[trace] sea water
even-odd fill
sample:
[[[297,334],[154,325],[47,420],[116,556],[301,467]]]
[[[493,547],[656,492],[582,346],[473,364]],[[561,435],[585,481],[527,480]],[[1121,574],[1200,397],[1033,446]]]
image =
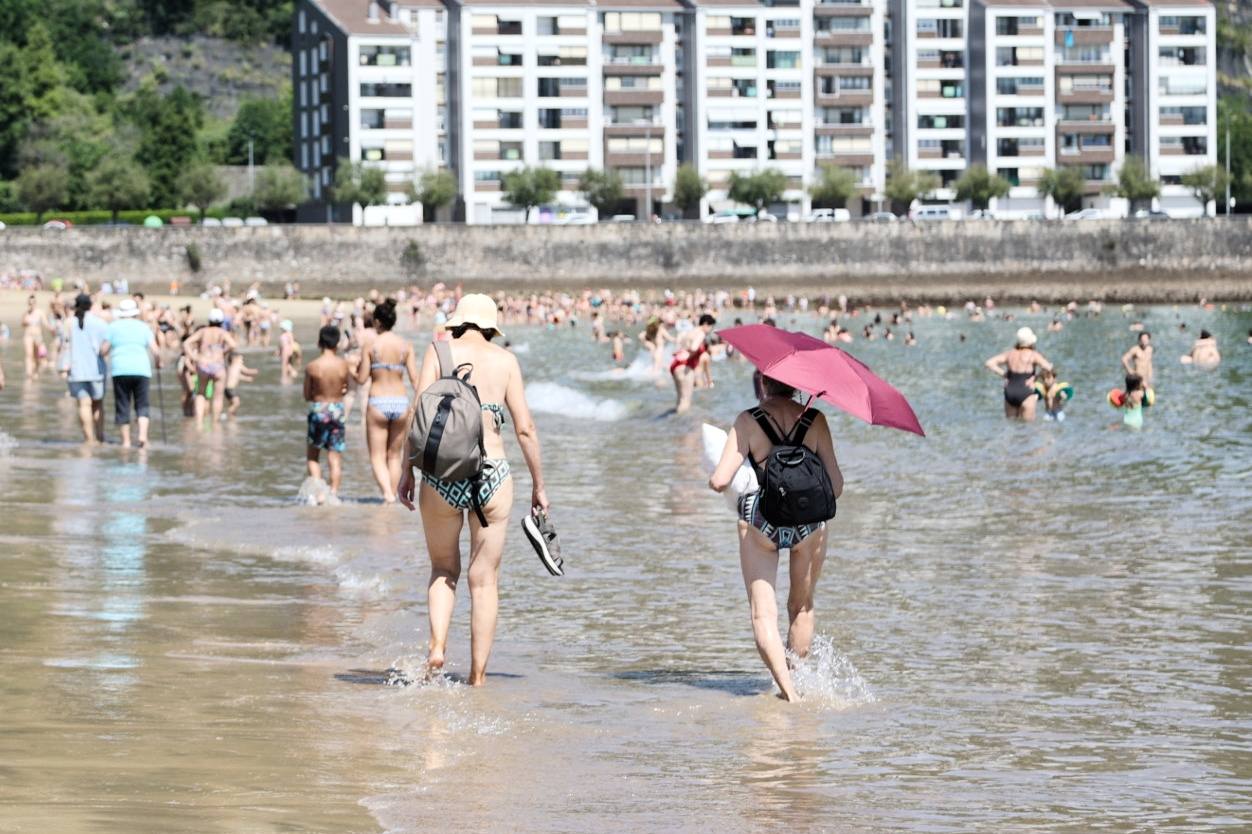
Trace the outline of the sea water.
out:
[[[817,634],[809,657],[793,659],[801,705],[781,704],[753,646],[732,513],[705,485],[700,424],[728,425],[751,400],[750,367],[732,360],[715,366],[716,388],[697,392],[691,414],[672,416],[673,392],[640,355],[618,369],[587,333],[512,326],[537,422],[567,576],[549,577],[514,526],[531,495],[523,461],[508,439],[518,486],[501,579],[500,625],[487,688],[466,688],[469,622],[462,588],[444,674],[425,678],[427,564],[418,516],[377,500],[357,416],[349,425],[341,504],[308,507],[326,492],[304,478],[304,413],[299,385],[282,386],[269,353],[248,353],[261,378],[244,387],[241,417],[202,434],[171,410],[149,450],[80,449],[76,413],[57,379],[23,384],[17,347],[0,353],[11,383],[0,396],[0,702],[0,830],[58,831],[465,831],[1246,832],[1252,808],[1248,745],[1252,473],[1248,313],[1158,307],[1140,311],[1157,344],[1157,404],[1134,433],[1104,401],[1134,336],[1120,311],[1048,334],[1043,315],[977,324],[933,318],[913,322],[920,345],[858,340],[847,348],[899,387],[913,403],[929,436],[922,439],[829,414],[846,482],[816,598]],[[998,380],[981,366],[1025,322],[1040,332],[1040,347],[1077,391],[1064,422],[1006,423]],[[1177,361],[1202,325],[1218,335],[1226,360],[1214,373],[1184,368]],[[780,607],[787,591],[786,555],[780,560]],[[796,316],[793,324],[820,333],[821,321]]]

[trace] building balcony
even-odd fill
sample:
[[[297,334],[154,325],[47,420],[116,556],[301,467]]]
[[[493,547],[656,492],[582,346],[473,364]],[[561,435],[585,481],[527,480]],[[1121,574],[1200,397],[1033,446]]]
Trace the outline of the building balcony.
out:
[[[1054,68],[1057,75],[1094,75],[1113,76],[1117,68],[1112,63],[1057,63]]]
[[[659,105],[663,103],[665,93],[661,90],[605,90],[603,94],[605,104],[611,106],[628,105]],[[728,94],[734,91],[729,90],[721,91]],[[711,96],[714,91],[708,91]]]
[[[1065,92],[1057,92],[1056,97],[1058,104],[1108,104],[1114,101],[1114,92],[1110,89],[1088,88],[1080,88]]]
[[[824,62],[819,59],[814,66],[819,75],[857,75],[872,76],[874,72],[874,66],[871,62],[853,63],[842,63]]]
[[[606,167],[647,167],[649,160],[649,155],[645,153],[609,153],[606,148],[604,159]],[[656,168],[662,165],[665,160],[664,150],[655,152],[650,155],[651,165]]]
[[[658,119],[650,125],[635,122],[613,123],[608,121],[604,122],[604,133],[616,137],[628,136],[641,137],[647,136],[660,137],[665,134],[665,125]]]
[[[874,92],[870,90],[847,90],[824,93],[819,90],[816,94],[816,103],[820,106],[867,106],[874,103]]]
[[[815,33],[814,44],[819,47],[867,47],[872,45],[874,37],[873,32],[849,32],[828,31]]]
[[[656,45],[663,42],[663,30],[640,30],[638,31],[627,31],[611,33],[606,32],[603,37],[603,43],[607,45]]]
[[[491,181],[475,181],[474,186],[475,192],[500,192],[502,189],[502,183],[496,179]]]
[[[817,17],[857,17],[868,18],[872,16],[873,10],[869,5],[857,4],[823,3],[816,3],[813,8],[813,14]]]
[[[1060,46],[1072,45],[1077,46],[1113,44],[1114,32],[1112,27],[1096,27],[1060,27],[1055,30],[1055,43]]]
[[[1108,135],[1115,134],[1117,126],[1113,121],[1071,121],[1061,120],[1057,122],[1057,133],[1093,135],[1103,134]]]
[[[602,65],[605,76],[635,76],[658,75],[663,74],[664,68],[660,63],[643,63],[631,61],[606,62]]]
[[[1111,164],[1115,159],[1115,150],[1111,147],[1061,148],[1058,152],[1058,163],[1066,165]]]
[[[819,122],[815,126],[815,135],[846,136],[872,136],[876,128],[871,124],[823,123]]]
[[[837,165],[847,167],[861,167],[873,165],[875,161],[874,154],[869,151],[818,151],[815,157],[821,162],[832,162]]]

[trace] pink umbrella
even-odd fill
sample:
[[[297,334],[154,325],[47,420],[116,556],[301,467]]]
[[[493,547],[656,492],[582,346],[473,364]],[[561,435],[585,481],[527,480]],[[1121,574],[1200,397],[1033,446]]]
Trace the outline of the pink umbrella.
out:
[[[783,330],[763,324],[753,324],[718,331],[719,336],[738,350],[765,375],[809,393],[870,424],[892,427],[926,436],[912,408],[900,392],[876,375],[865,365],[847,353],[808,334]]]

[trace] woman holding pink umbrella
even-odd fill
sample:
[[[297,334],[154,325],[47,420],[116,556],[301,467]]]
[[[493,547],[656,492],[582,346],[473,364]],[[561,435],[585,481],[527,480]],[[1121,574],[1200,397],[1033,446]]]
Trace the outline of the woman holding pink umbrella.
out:
[[[741,413],[730,431],[719,462],[708,483],[716,492],[728,489],[745,460],[752,465],[761,486],[740,496],[738,523],[741,565],[748,594],[755,642],[786,701],[798,698],[788,666],[787,649],[800,658],[808,653],[814,631],[813,595],[826,553],[826,522],[835,516],[835,499],[842,494],[843,481],[825,416],[808,406],[818,398],[868,423],[925,435],[919,421],[904,396],[853,356],[810,335],[763,325],[746,325],[717,333],[758,369],[755,379],[759,407]],[[779,550],[790,550],[789,634],[785,648],[777,628],[776,577]],[[803,407],[796,400],[797,389],[811,394]]]
[[[740,499],[738,528],[741,567],[748,595],[754,639],[759,652],[773,676],[784,700],[795,701],[798,697],[789,670],[787,652],[805,658],[813,638],[815,618],[813,596],[826,554],[826,522],[779,527],[766,520],[759,491],[746,493]],[[764,482],[763,464],[780,443],[802,445],[818,457],[825,468],[835,499],[842,493],[843,483],[827,421],[820,412],[800,405],[795,399],[796,389],[756,372],[754,379],[759,407],[741,412],[730,432],[720,461],[708,483],[714,491],[725,491],[746,459],[757,472],[758,479]],[[790,590],[787,604],[789,624],[786,647],[779,633],[776,588],[779,550],[789,549]]]

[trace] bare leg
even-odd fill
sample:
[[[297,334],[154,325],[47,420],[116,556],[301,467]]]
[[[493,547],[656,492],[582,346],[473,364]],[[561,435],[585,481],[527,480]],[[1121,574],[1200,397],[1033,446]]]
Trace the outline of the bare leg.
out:
[[[338,495],[340,489],[342,468],[341,453],[329,450],[327,454],[330,474],[330,487],[333,494]]]
[[[129,423],[119,426],[121,445],[125,448],[131,447],[131,428]]]
[[[485,528],[481,527],[475,515],[471,512],[471,550],[468,577],[471,600],[471,670],[467,681],[472,687],[485,684],[486,669],[494,640],[498,609],[498,579],[513,497],[513,483],[510,478],[499,489],[484,510],[489,526]]]
[[[90,407],[92,422],[94,429],[96,442],[103,442],[104,436],[104,415],[103,400],[91,400]]]
[[[405,445],[408,433],[408,424],[406,420],[400,419],[388,423],[387,428],[386,451],[386,463],[388,475],[388,486],[389,494],[394,498],[398,488],[404,462]]]
[[[392,484],[387,455],[389,429],[387,420],[375,408],[367,408],[366,429],[367,446],[372,471],[386,503],[394,503],[396,499],[395,488]]]
[[[791,550],[789,571],[790,583],[788,602],[789,625],[787,647],[798,657],[807,657],[812,641],[815,623],[813,597],[825,558],[827,541],[827,529],[823,527]]]
[[[88,445],[94,445],[96,442],[96,436],[94,432],[92,405],[91,400],[87,397],[78,397],[77,404],[81,429],[83,434],[84,442]]]
[[[26,377],[31,378],[36,377],[37,359],[37,349],[35,340],[28,336],[24,338],[24,367]]]
[[[673,374],[677,393],[676,413],[682,414],[687,412],[691,406],[694,383],[694,372],[684,365],[676,369]]]
[[[1026,399],[1023,403],[1020,410],[1020,417],[1023,421],[1030,422],[1035,420],[1036,415],[1037,395],[1033,395]]]
[[[214,424],[220,422],[224,406],[225,390],[224,379],[218,379],[214,381],[214,392],[212,402],[212,419]]]
[[[138,444],[142,447],[146,447],[148,443],[150,419],[147,417],[137,417],[138,429]]]
[[[308,477],[321,480],[320,453],[319,448],[311,445],[306,447],[306,466]]]
[[[448,635],[455,603],[456,588],[461,570],[459,542],[463,521],[462,512],[448,505],[429,484],[421,483],[419,495],[419,504],[431,567],[428,589],[428,612],[430,628],[430,639],[427,666],[431,671],[441,669],[444,664]]]
[[[778,628],[777,617],[776,582],[778,553],[771,543],[756,529],[741,521],[739,527],[741,566],[749,601],[753,634],[758,651],[772,674],[785,700],[792,701],[797,700],[786,658],[786,654]]]

